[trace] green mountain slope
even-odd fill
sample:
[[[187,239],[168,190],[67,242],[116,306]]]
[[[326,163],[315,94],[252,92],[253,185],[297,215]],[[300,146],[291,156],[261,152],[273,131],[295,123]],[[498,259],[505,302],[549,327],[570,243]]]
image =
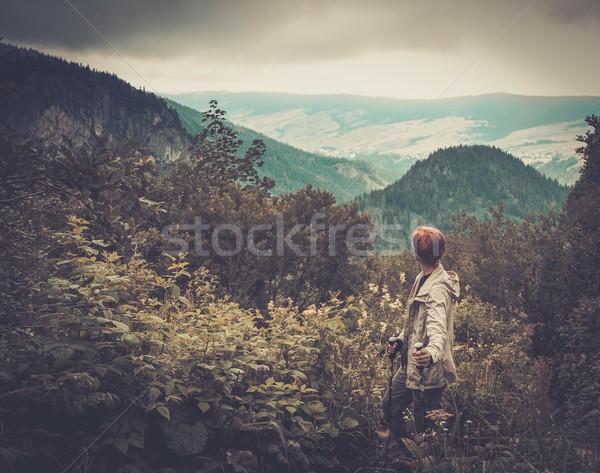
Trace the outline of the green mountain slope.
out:
[[[261,175],[266,175],[274,179],[278,186],[273,190],[277,193],[290,192],[311,184],[315,187],[327,190],[335,195],[338,201],[342,202],[350,200],[360,194],[376,189],[380,189],[391,183],[382,178],[373,168],[371,164],[361,161],[327,157],[307,152],[279,142],[247,128],[229,124],[232,128],[236,130],[244,144],[238,152],[242,155],[254,139],[261,139],[267,147],[263,166],[260,170]],[[167,99],[170,106],[177,111],[186,130],[193,135],[199,133],[202,128],[202,114],[196,110]]]
[[[511,155],[497,148],[480,145],[470,146],[458,146],[438,150],[424,160],[416,162],[400,180],[382,190],[374,191],[358,198],[361,209],[367,211],[385,224],[400,224],[408,231],[416,224],[431,224],[445,231],[449,231],[451,215],[460,213],[465,208],[467,213],[482,218],[487,218],[489,205],[497,206],[502,201],[505,215],[521,221],[528,213],[547,212],[553,205],[561,209],[569,189],[543,176],[537,171]]]

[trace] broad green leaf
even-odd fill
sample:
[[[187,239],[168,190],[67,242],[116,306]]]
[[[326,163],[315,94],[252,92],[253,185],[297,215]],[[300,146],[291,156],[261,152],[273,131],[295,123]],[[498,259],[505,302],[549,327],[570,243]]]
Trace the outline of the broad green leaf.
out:
[[[340,430],[335,427],[329,422],[320,427],[316,432],[328,434],[330,437],[335,438],[339,435],[339,431]]]
[[[165,320],[157,316],[148,314],[139,314],[139,316],[142,322],[147,323],[165,324]]]
[[[126,333],[121,336],[121,341],[127,345],[139,345],[140,343],[140,339],[135,335],[130,333]]]
[[[204,401],[201,401],[197,403],[200,410],[201,410],[203,414],[207,412],[210,408],[211,407],[209,403]]]
[[[163,304],[160,309],[159,312],[161,314],[169,310],[172,306],[172,304],[168,303],[164,304]]]
[[[109,321],[114,325],[117,330],[117,331],[124,332],[129,332],[130,330],[129,326],[121,322],[113,320]]]
[[[164,406],[158,406],[157,408],[157,412],[165,418],[170,421],[170,412],[168,407],[163,405]]]
[[[52,351],[52,354],[54,358],[54,363],[56,366],[60,366],[70,359],[75,352],[76,351],[69,347],[60,347]]]
[[[297,379],[304,382],[308,381],[308,379],[306,375],[301,371],[297,370],[292,370],[292,375]]]
[[[144,448],[144,437],[143,433],[137,432],[135,431],[130,433],[128,437],[128,441],[129,445],[136,447],[141,449]]]
[[[165,440],[168,447],[180,455],[196,455],[202,453],[206,445],[208,437],[208,432],[203,423],[199,421],[191,425],[183,422],[176,422],[175,421],[165,424],[160,425],[165,435]]]
[[[359,424],[360,423],[356,420],[350,417],[345,417],[341,425],[342,428],[348,429],[352,429],[356,428]]]
[[[161,394],[161,391],[157,388],[153,386],[151,386],[148,391],[149,397],[149,402],[154,404]]]
[[[140,373],[147,370],[150,372],[152,372],[155,370],[154,366],[153,366],[149,364],[145,364],[134,368],[133,375],[136,376]]]
[[[128,450],[129,446],[128,442],[125,439],[121,438],[116,441],[114,445],[122,454],[127,455]]]

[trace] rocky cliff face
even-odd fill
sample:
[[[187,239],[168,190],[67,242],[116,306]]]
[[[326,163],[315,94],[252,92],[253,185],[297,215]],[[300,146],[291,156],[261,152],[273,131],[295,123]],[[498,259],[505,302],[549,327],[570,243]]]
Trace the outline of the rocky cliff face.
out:
[[[186,156],[189,136],[182,125],[178,113],[169,108],[163,99],[135,88],[114,76],[28,50],[12,48],[3,45],[0,49],[0,127],[36,139],[43,145],[57,144],[66,137],[76,144],[93,143],[95,137],[105,137],[108,147],[130,140],[147,147],[158,163],[165,163]]]
[[[188,157],[188,146],[191,135],[199,133],[202,127],[202,113],[173,103],[169,104],[164,99],[131,86],[114,75],[95,71],[89,68],[35,51],[18,48],[0,43],[0,132],[22,135],[35,139],[42,146],[57,145],[67,139],[74,145],[93,146],[96,142],[106,146],[120,145],[131,140],[149,149],[160,167],[167,168],[168,162]],[[331,191],[340,202],[345,202],[364,192],[385,187],[389,182],[372,169],[367,163],[320,156],[287,146],[250,130],[234,127],[246,145],[240,148],[241,155],[255,139],[262,139],[268,147],[260,173],[274,179],[277,183],[274,193],[292,192],[309,184]]]

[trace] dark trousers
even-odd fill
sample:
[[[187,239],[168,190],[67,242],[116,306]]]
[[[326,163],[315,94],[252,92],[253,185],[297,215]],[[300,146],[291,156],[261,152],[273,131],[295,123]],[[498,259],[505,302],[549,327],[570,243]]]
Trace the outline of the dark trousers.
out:
[[[413,403],[413,416],[415,420],[415,428],[418,433],[422,433],[427,429],[433,427],[433,422],[424,418],[424,413],[441,408],[441,401],[445,387],[429,389],[425,389],[423,395],[423,404],[421,401],[422,394],[420,390],[415,390],[407,388],[405,383],[406,377],[404,369],[400,368],[395,374],[392,380],[391,410],[390,405],[389,387],[386,391],[383,397],[383,403],[384,420],[388,428],[391,428],[395,438],[408,437],[408,432],[404,420],[404,411]]]

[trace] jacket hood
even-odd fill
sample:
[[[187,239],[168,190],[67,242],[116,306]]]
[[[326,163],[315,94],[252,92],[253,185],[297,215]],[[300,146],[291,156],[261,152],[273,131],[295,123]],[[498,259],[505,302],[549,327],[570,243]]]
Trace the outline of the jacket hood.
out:
[[[448,290],[453,299],[457,300],[460,295],[460,283],[459,278],[456,272],[452,271],[446,271],[447,278],[443,280],[444,285]]]
[[[436,269],[434,270],[418,292],[415,298],[418,298],[426,295],[434,284],[441,284],[448,292],[454,300],[458,299],[460,292],[460,283],[458,275],[453,271],[446,271],[440,263]],[[418,276],[419,280],[423,275],[422,271]]]

